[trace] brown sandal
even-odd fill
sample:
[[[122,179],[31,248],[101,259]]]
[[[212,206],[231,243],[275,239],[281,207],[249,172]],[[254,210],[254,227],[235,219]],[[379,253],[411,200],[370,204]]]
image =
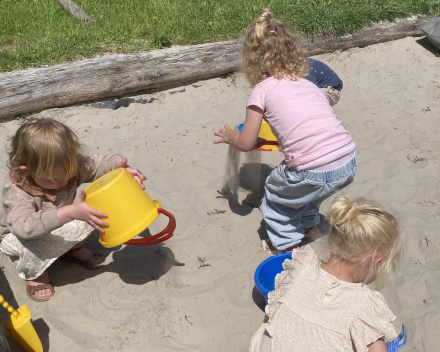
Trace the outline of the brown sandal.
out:
[[[41,284],[36,286],[27,284],[29,283],[26,280],[26,289],[28,297],[34,301],[39,302],[44,302],[49,300],[54,295],[55,291],[53,287],[50,283],[46,284]],[[52,296],[48,297],[36,297],[35,294],[36,292],[47,289],[48,289],[52,291]]]
[[[83,246],[76,248],[70,250],[60,257],[64,261],[78,264],[82,266],[88,270],[93,270],[100,269],[102,266],[98,264],[100,264],[100,260],[101,256],[98,252],[94,252],[92,256],[92,257],[82,261],[74,257],[72,253],[77,251],[83,248]]]

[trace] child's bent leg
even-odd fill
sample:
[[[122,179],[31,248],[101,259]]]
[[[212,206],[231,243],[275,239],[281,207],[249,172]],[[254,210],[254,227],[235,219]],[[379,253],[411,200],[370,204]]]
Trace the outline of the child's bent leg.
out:
[[[273,203],[269,201],[264,196],[260,209],[266,224],[267,234],[273,246],[279,250],[283,250],[293,246],[296,244],[300,243],[305,234],[301,223],[301,211],[305,208],[296,209],[285,206],[281,204]]]
[[[315,203],[310,203],[304,211],[302,212],[301,217],[301,223],[304,228],[311,228],[319,224],[320,220],[319,213],[319,207],[318,205],[317,207]]]
[[[283,250],[301,242],[304,235],[302,220],[302,213],[307,210],[309,206],[322,192],[323,185],[319,184],[311,184],[304,182],[302,173],[293,171],[286,166],[284,161],[272,171],[266,182],[265,193],[260,209],[266,223],[268,235],[274,247],[279,250]],[[316,213],[317,222],[319,222],[319,217]]]

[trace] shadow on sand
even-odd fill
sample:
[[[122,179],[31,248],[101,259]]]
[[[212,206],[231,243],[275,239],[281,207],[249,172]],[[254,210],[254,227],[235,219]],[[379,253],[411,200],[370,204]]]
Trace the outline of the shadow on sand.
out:
[[[103,265],[100,269],[94,270],[86,270],[79,265],[64,262],[59,259],[49,268],[49,273],[52,281],[55,286],[62,286],[83,281],[91,278],[104,272],[112,272],[117,273],[122,281],[128,284],[137,285],[143,285],[151,281],[157,280],[168,272],[172,266],[184,266],[185,264],[177,261],[171,249],[162,244],[147,246],[119,246],[111,248],[103,248],[98,241],[100,235],[95,231],[85,242],[84,246],[94,252],[97,251],[102,255],[101,262],[105,262],[106,258],[112,253],[113,259],[111,263]],[[139,235],[141,237],[147,237],[151,235],[148,228]]]
[[[230,173],[226,178],[222,190],[218,191],[219,195],[217,198],[224,198],[228,200],[229,206],[232,212],[241,216],[245,216],[251,213],[254,208],[258,208],[264,195],[264,187],[267,176],[272,172],[273,168],[268,165],[255,162],[249,162],[242,165],[239,169],[238,174]],[[247,194],[240,204],[239,200],[239,191],[246,192]]]

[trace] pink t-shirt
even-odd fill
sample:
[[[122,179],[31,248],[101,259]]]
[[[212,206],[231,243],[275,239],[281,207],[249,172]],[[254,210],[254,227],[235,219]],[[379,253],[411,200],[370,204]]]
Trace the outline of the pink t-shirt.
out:
[[[349,132],[345,130],[330,106],[324,94],[316,85],[305,79],[292,80],[285,78],[279,80],[272,77],[269,77],[255,86],[248,100],[247,107],[254,105],[263,110],[265,119],[276,137],[284,154],[287,166],[298,170],[302,170],[301,166],[306,164],[308,169],[331,163],[353,153],[355,149],[355,144],[352,140]]]

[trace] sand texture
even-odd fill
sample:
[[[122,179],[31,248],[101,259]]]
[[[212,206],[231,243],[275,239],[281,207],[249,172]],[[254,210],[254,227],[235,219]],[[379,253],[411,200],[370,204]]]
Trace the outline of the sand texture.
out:
[[[142,171],[149,178],[145,183],[148,194],[176,217],[177,227],[174,237],[163,244],[150,247],[121,246],[109,249],[102,248],[94,234],[85,245],[103,254],[105,267],[97,271],[88,271],[77,265],[58,261],[48,271],[57,294],[47,303],[36,303],[27,298],[24,283],[18,276],[9,258],[1,256],[0,291],[13,306],[26,304],[32,312],[35,326],[47,351],[59,352],[118,351],[124,352],[151,351],[247,351],[250,339],[263,320],[263,301],[254,288],[253,274],[256,268],[268,255],[259,250],[259,239],[266,236],[258,207],[265,178],[284,156],[277,152],[230,153],[227,145],[213,145],[214,133],[226,123],[232,126],[244,122],[246,102],[251,89],[239,74],[236,79],[219,77],[160,90],[145,91],[119,99],[48,110],[30,116],[51,117],[64,122],[75,130],[90,153],[119,152],[126,156],[130,164]],[[402,40],[315,57],[334,69],[344,82],[341,100],[334,110],[356,142],[359,163],[355,180],[346,191],[351,197],[364,196],[379,202],[399,217],[405,238],[405,257],[397,277],[383,292],[392,310],[408,330],[408,343],[402,351],[438,351],[440,343],[440,238],[439,234],[440,168],[440,61],[426,41],[406,37]],[[7,181],[5,139],[14,133],[23,119],[0,120],[0,138],[2,142],[0,182]],[[143,235],[156,233],[165,227],[167,219],[162,215]],[[10,340],[13,351],[23,351],[14,341]],[[0,317],[3,324],[8,314],[2,310]]]

